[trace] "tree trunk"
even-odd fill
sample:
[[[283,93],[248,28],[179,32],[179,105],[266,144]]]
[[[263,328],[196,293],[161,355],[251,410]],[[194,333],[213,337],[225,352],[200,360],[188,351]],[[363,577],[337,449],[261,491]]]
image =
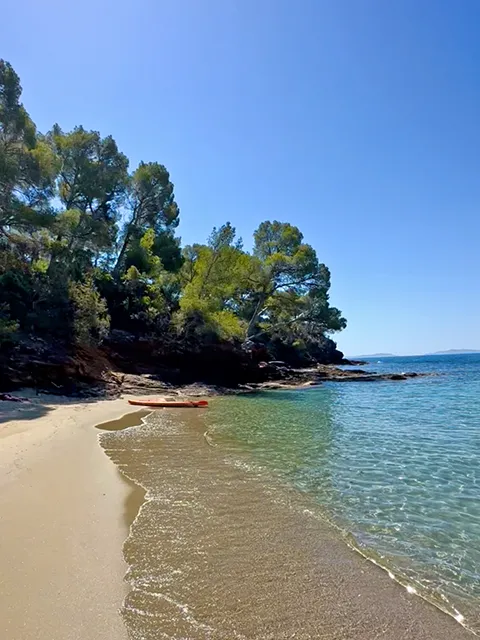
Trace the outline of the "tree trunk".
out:
[[[119,254],[115,265],[113,271],[114,276],[118,278],[123,260],[128,247],[129,242],[132,234],[131,226],[130,226],[126,233],[123,243],[122,247]]]
[[[252,337],[252,333],[256,323],[265,303],[267,296],[265,292],[259,294],[259,299],[255,307],[255,309],[250,320],[248,324],[246,335],[246,340]]]

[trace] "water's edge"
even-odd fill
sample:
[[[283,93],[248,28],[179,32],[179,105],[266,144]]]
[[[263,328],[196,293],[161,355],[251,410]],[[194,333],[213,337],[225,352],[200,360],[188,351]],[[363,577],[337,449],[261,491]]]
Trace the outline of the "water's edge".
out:
[[[308,509],[309,515],[320,520],[335,531],[348,547],[365,559],[383,571],[395,582],[402,587],[410,594],[415,595],[454,619],[458,623],[476,636],[478,636],[474,629],[470,628],[463,614],[450,603],[446,604],[420,584],[416,584],[397,567],[386,563],[384,559],[371,548],[360,543],[352,532],[344,528],[337,522],[319,505],[312,500],[312,510]],[[213,447],[217,446],[212,432],[207,429],[204,433],[204,437],[208,446]],[[304,501],[307,497],[297,489],[285,486],[283,481],[279,476],[274,479],[288,490],[297,491]],[[276,394],[275,390],[267,393]]]
[[[392,581],[403,587],[407,593],[418,596],[422,600],[454,619],[460,625],[476,636],[479,635],[469,627],[462,614],[454,608],[449,609],[422,589],[412,585],[408,577],[403,575],[398,569],[382,563],[382,559],[371,549],[360,544],[351,532],[345,530],[318,508],[318,504],[312,505],[312,510],[306,508],[303,512],[329,526],[348,548],[386,573]],[[125,549],[131,537],[133,528],[151,499],[148,487],[140,483],[138,479],[130,476],[122,466],[118,465],[102,442],[103,433],[98,433],[98,441],[104,452],[116,466],[122,476],[132,485],[138,488],[143,494],[143,499],[137,503],[136,513],[130,512],[130,521],[129,534],[125,541],[123,550],[125,559],[129,568],[125,576],[125,580],[130,586],[131,590],[135,592],[135,585],[131,575],[132,567],[128,561]],[[148,425],[148,420],[155,412],[147,410],[130,412],[112,421],[94,426],[101,431],[122,431]],[[216,447],[207,429],[203,434],[203,439],[206,446],[211,447]],[[301,496],[300,502],[305,502],[305,494],[294,488],[288,487],[289,493],[296,492]],[[125,600],[122,608],[125,609]]]

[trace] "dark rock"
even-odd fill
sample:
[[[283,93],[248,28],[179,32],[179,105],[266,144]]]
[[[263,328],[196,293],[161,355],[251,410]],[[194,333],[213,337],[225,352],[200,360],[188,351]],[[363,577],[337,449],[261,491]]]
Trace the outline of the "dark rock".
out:
[[[29,402],[29,400],[28,399],[16,396],[6,393],[0,393],[0,401],[17,402],[23,403],[25,402]]]
[[[112,345],[131,344],[137,341],[137,337],[133,334],[123,330],[115,329],[112,330],[104,341],[104,345]]]
[[[290,369],[292,368],[290,365],[283,361],[271,361],[267,364],[274,367],[278,367]]]
[[[263,383],[272,383],[284,388],[303,387],[327,381],[350,381],[401,380],[423,374],[410,373],[400,374],[378,374],[361,369],[342,369],[331,364],[320,364],[310,356],[306,357],[286,345],[268,351],[265,345],[252,344],[245,350],[240,342],[223,342],[213,336],[209,342],[168,336],[162,342],[148,338],[138,339],[127,331],[114,330],[100,347],[73,347],[69,349],[64,345],[26,336],[17,343],[2,346],[0,353],[0,391],[12,391],[21,387],[32,387],[44,392],[82,397],[103,395],[114,396],[123,393],[163,393],[194,384],[202,396],[204,389],[222,389],[222,393],[250,392]],[[316,357],[324,358],[323,362],[345,362],[334,342],[327,339],[317,346]],[[303,364],[292,367],[295,358]],[[209,387],[198,386],[199,382]]]
[[[358,375],[367,375],[369,376],[375,373],[373,372],[369,372],[362,369],[350,369],[345,371],[345,372],[348,376],[349,374]]]

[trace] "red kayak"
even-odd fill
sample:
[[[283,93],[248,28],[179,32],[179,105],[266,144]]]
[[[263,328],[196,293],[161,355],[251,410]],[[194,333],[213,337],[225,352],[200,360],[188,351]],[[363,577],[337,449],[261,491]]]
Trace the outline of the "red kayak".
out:
[[[194,401],[169,401],[150,399],[140,399],[136,400],[128,400],[129,404],[134,405],[158,408],[158,407],[171,408],[204,408],[208,406],[208,402],[204,400]]]

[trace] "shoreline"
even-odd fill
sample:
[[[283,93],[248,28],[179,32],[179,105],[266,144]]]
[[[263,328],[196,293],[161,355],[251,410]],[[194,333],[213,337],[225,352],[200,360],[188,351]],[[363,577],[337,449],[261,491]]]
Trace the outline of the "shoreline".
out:
[[[2,471],[0,486],[0,537],[4,554],[0,584],[0,629],[5,626],[4,635],[18,640],[49,640],[53,638],[90,640],[127,639],[128,634],[118,610],[132,595],[131,586],[124,581],[128,568],[122,551],[132,554],[125,546],[144,506],[149,504],[143,488],[120,471],[98,440],[102,424],[133,426],[141,424],[138,417],[143,412],[128,405],[126,400],[99,400],[73,403],[63,398],[50,399],[48,404],[40,401],[27,405],[6,407],[6,416],[0,415],[0,464]],[[270,538],[279,554],[290,554],[292,562],[300,562],[289,578],[299,590],[306,588],[300,572],[312,563],[316,574],[308,576],[314,588],[306,591],[300,606],[315,620],[323,610],[324,630],[316,636],[299,634],[299,638],[371,639],[377,633],[390,639],[452,640],[476,637],[453,618],[391,580],[384,570],[365,560],[339,537],[332,536],[327,523],[305,518],[303,531],[280,507],[269,505],[257,486],[254,500],[242,514],[247,521],[256,517],[258,522],[249,523],[259,534],[248,548],[248,554],[262,553],[261,535]],[[194,460],[207,456],[206,464],[221,474],[223,468],[211,457],[212,451],[198,451],[198,437],[204,439],[197,419],[187,410],[184,414],[170,413],[169,419],[177,423],[187,418],[189,433],[182,455],[188,454]],[[274,536],[260,517],[271,509],[288,526]],[[164,461],[168,478],[187,462],[171,451]],[[235,523],[235,511],[229,503],[219,503],[217,494],[207,494],[213,509],[221,509]],[[280,579],[279,585],[287,595],[292,587],[284,578],[275,575],[276,565],[267,563],[261,570],[272,572],[269,580]],[[242,487],[244,479],[238,470],[233,476],[221,478],[238,483]],[[234,560],[222,549],[223,556],[228,565]],[[176,492],[177,486],[168,479],[166,487]],[[261,638],[251,629],[245,638]],[[307,531],[310,548],[302,538]]]
[[[241,469],[219,463],[224,454],[208,444],[202,423],[195,412],[188,410],[179,414],[168,411],[158,415],[167,434],[152,452],[152,434],[145,434],[146,449],[134,438],[136,452],[133,467],[129,466],[129,451],[111,441],[105,447],[107,455],[150,495],[142,505],[124,549],[128,562],[132,589],[126,597],[124,612],[127,623],[146,640],[153,640],[160,628],[170,638],[181,628],[191,639],[204,638],[204,630],[209,629],[208,638],[291,638],[292,624],[313,629],[322,622],[329,629],[325,635],[308,635],[295,629],[295,638],[355,639],[381,636],[393,640],[401,638],[419,640],[464,640],[476,636],[451,615],[408,588],[341,536],[335,526],[309,511],[310,502],[293,489],[283,488],[277,493]],[[170,564],[174,574],[188,574],[191,583],[170,591],[168,577],[155,575],[155,566],[144,563],[151,546],[162,548],[162,567]],[[158,458],[155,477],[161,468],[161,492],[157,494],[144,473],[149,461]],[[202,514],[207,512],[215,524],[210,527],[187,504],[192,492]],[[199,567],[192,566],[189,549],[202,557]],[[191,593],[197,586],[208,594],[206,602]],[[238,619],[238,606],[256,620],[256,626],[242,616]],[[210,596],[213,591],[224,601],[213,609]],[[178,539],[170,540],[171,529],[168,519],[176,523]],[[284,573],[278,571],[278,560],[287,557],[288,561]],[[214,617],[224,604],[220,627]],[[185,549],[186,556],[178,557],[178,545]],[[239,584],[245,582],[255,587],[247,591]],[[261,585],[262,581],[274,596],[272,600]],[[283,619],[283,628],[276,627],[276,617]],[[147,544],[141,538],[141,530],[147,530]],[[212,475],[218,478],[216,486],[209,485]],[[265,601],[258,612],[258,597]],[[235,495],[232,503],[227,495],[233,490]],[[324,622],[325,615],[332,617],[327,626]],[[194,470],[189,482],[187,468]],[[272,532],[280,522],[279,535]],[[164,610],[165,601],[174,606]],[[158,506],[167,501],[166,511]],[[311,612],[304,620],[303,609]],[[207,482],[201,481],[206,471]],[[327,608],[320,603],[327,599]],[[172,485],[171,478],[180,479]],[[250,531],[257,528],[257,536]],[[310,584],[306,586],[302,574]]]
[[[44,384],[32,384],[32,380],[25,378],[23,386],[18,379],[15,384],[0,384],[0,401],[12,396],[16,396],[18,390],[35,389],[46,396],[59,394],[63,397],[84,400],[120,398],[126,396],[157,394],[177,396],[205,396],[232,395],[260,392],[267,390],[300,389],[320,385],[326,382],[361,382],[406,381],[413,378],[429,377],[436,374],[424,372],[381,373],[355,368],[357,364],[369,365],[374,363],[346,360],[339,364],[320,364],[306,368],[295,368],[281,362],[267,363],[260,363],[256,375],[249,379],[240,379],[228,386],[217,380],[210,381],[197,378],[188,382],[172,382],[171,375],[154,373],[130,373],[117,371],[112,369],[92,372],[90,376],[81,367],[82,372],[72,376],[71,371],[67,377],[69,384],[63,387],[52,380],[46,371]]]

